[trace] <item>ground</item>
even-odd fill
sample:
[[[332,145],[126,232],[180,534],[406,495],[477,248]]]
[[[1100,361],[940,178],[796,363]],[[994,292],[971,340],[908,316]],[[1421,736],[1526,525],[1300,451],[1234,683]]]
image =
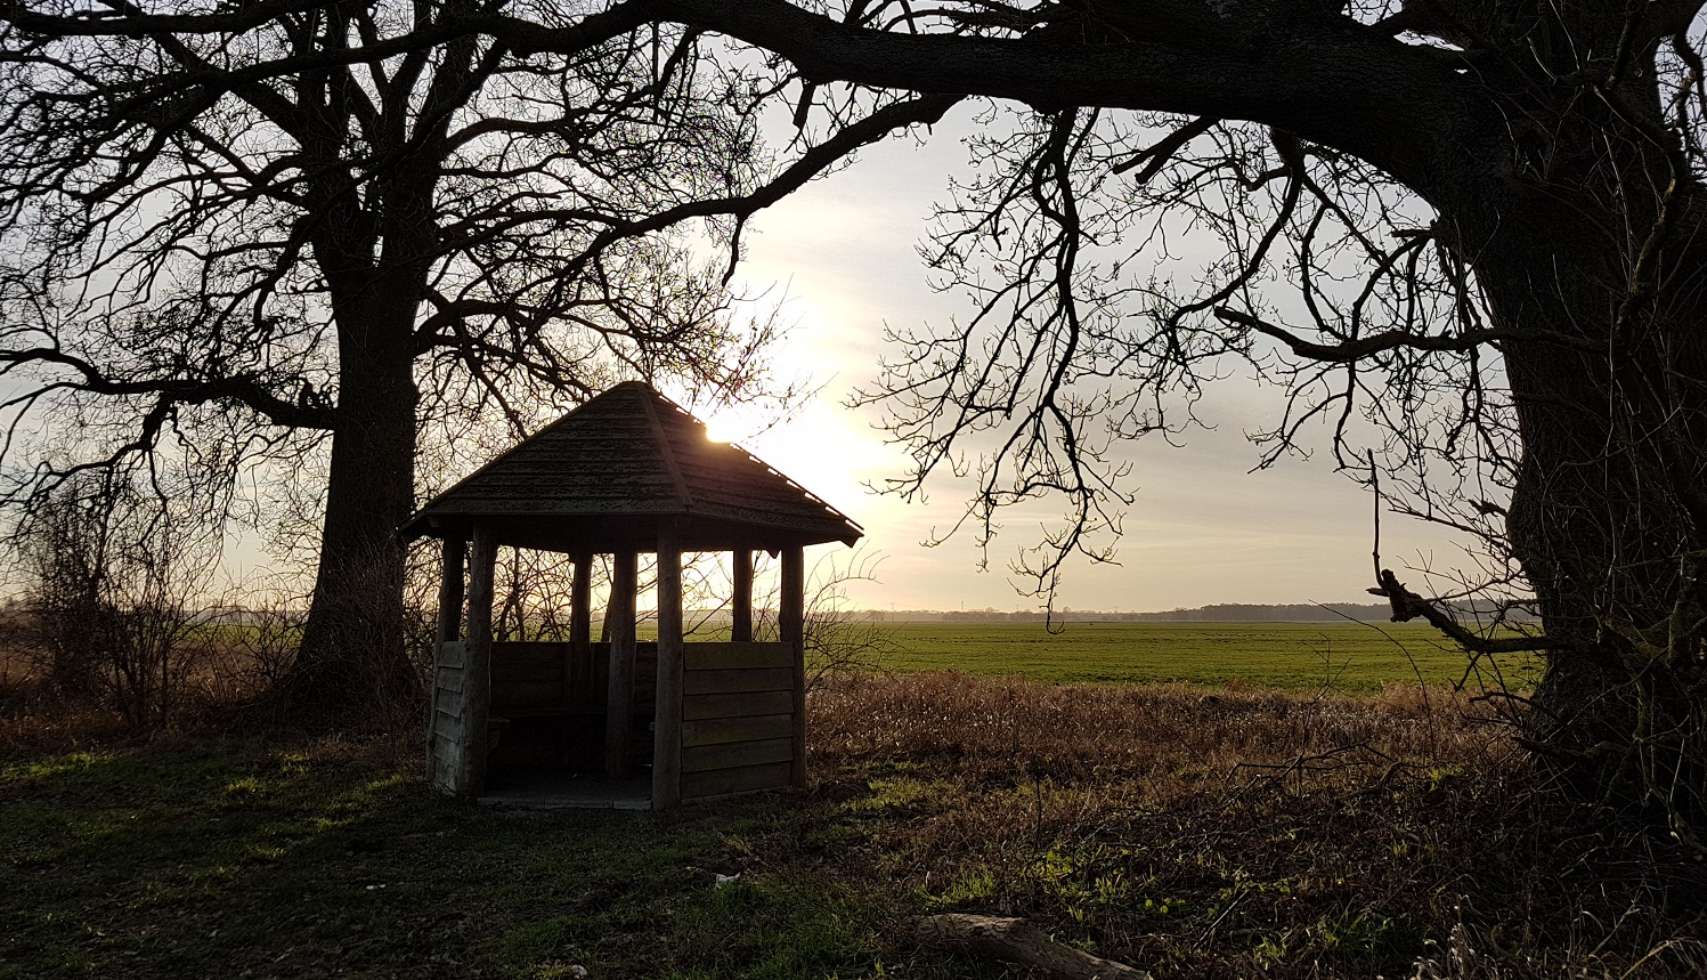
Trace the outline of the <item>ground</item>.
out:
[[[924,674],[843,682],[813,693],[813,786],[806,793],[761,795],[661,816],[592,812],[544,816],[503,813],[432,797],[421,783],[416,738],[271,743],[184,736],[141,745],[97,743],[69,752],[61,734],[6,742],[0,791],[0,977],[369,976],[592,977],[979,977],[1004,975],[990,965],[918,949],[909,930],[916,915],[947,909],[1028,915],[1058,938],[1169,976],[1414,976],[1695,975],[1703,964],[1697,883],[1652,872],[1655,845],[1538,793],[1516,750],[1480,707],[1442,692],[1365,698],[1154,687],[1064,686]]]

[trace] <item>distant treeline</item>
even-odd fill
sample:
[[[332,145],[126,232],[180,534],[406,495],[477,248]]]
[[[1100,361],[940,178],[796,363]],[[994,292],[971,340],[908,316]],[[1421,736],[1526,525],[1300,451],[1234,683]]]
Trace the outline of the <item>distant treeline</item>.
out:
[[[1056,622],[1215,622],[1236,623],[1388,621],[1392,612],[1387,603],[1269,604],[1224,603],[1197,607],[1148,612],[1057,609],[1052,615]],[[1017,623],[1043,623],[1047,617],[1041,610],[1007,611],[992,608],[961,610],[862,610],[845,613],[851,618],[880,622]],[[1462,619],[1471,622],[1486,622],[1493,618],[1493,605],[1484,603],[1453,606]],[[1506,621],[1525,622],[1534,618],[1522,613],[1507,613]],[[716,612],[706,611],[700,614],[715,622],[723,617]]]
[[[1386,620],[1391,615],[1388,604],[1337,603],[1322,605],[1304,603],[1284,604],[1233,604],[1229,603],[1151,612],[1057,609],[1052,616],[1059,621],[1086,622],[1316,622],[1354,620]],[[1047,616],[1041,611],[1004,611],[987,609],[954,611],[922,610],[871,611],[865,614],[879,621],[904,622],[965,622],[1016,623],[1043,622]]]
[[[1263,623],[1384,622],[1390,619],[1390,607],[1387,603],[1269,604],[1227,603],[1151,612],[1057,609],[1053,614],[1054,622],[1182,622]],[[1013,611],[985,608],[961,610],[902,609],[898,610],[847,610],[837,615],[850,620],[901,623],[1044,623],[1047,615],[1039,610]],[[197,615],[202,619],[230,624],[244,624],[279,615],[275,612],[253,613],[240,607],[210,607]],[[713,626],[730,622],[727,608],[683,610],[689,626]],[[1458,604],[1451,607],[1466,623],[1489,623],[1495,619],[1492,603]],[[21,612],[21,605],[14,599],[0,599],[0,622]],[[1536,617],[1523,610],[1508,610],[1503,620],[1510,623],[1533,623]],[[754,614],[761,620],[775,620],[775,611],[759,607]],[[641,619],[651,619],[651,609],[640,609]],[[595,629],[603,618],[595,611]]]

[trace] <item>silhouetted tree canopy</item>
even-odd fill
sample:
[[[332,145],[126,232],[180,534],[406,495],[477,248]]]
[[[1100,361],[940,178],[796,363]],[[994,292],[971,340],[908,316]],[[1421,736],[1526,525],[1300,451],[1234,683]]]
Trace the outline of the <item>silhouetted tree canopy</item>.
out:
[[[277,702],[299,720],[305,704],[333,723],[357,722],[371,702],[411,688],[398,634],[403,558],[393,530],[413,511],[418,434],[425,425],[452,432],[496,415],[521,428],[627,375],[674,381],[714,401],[786,394],[763,368],[776,325],[763,313],[739,315],[727,284],[744,219],[867,139],[858,123],[834,134],[837,143],[776,154],[760,144],[757,114],[776,79],[764,64],[729,65],[707,54],[704,35],[674,28],[587,32],[550,53],[520,52],[507,42],[458,30],[457,19],[489,10],[474,4],[73,4],[10,4],[0,11],[0,370],[12,383],[5,393],[7,499],[29,511],[66,480],[86,471],[147,471],[163,452],[194,457],[205,509],[214,519],[268,491],[245,491],[258,472],[268,484],[312,459],[325,472],[317,583],[303,651]]]
[[[1401,618],[1426,618],[1480,657],[1529,648],[1548,653],[1548,676],[1520,714],[1543,758],[1587,793],[1653,815],[1687,839],[1707,815],[1707,737],[1699,713],[1707,605],[1697,566],[1707,547],[1703,486],[1707,349],[1702,342],[1702,30],[1698,3],[1219,0],[811,4],[764,1],[613,3],[601,18],[639,17],[733,37],[791,65],[796,120],[878,93],[907,92],[923,103],[977,97],[1009,117],[973,140],[974,165],[941,208],[924,253],[943,285],[967,295],[966,317],[898,333],[894,356],[868,397],[887,406],[890,430],[915,459],[904,493],[945,467],[978,479],[967,517],[988,537],[1003,506],[1042,497],[1065,501],[1065,520],[1019,563],[1048,595],[1070,554],[1099,559],[1127,498],[1120,442],[1186,428],[1197,391],[1240,365],[1284,386],[1290,408],[1260,439],[1264,462],[1299,447],[1307,425],[1327,423],[1337,464],[1358,473],[1399,509],[1467,531],[1484,544],[1483,565],[1428,598],[1379,567],[1371,585]],[[1450,603],[1490,589],[1538,604],[1543,628],[1523,637],[1460,621]],[[565,28],[520,12],[495,14],[476,30],[547,51]],[[1219,242],[1220,256],[1193,269],[1171,251],[1186,232]]]
[[[1379,568],[1372,584],[1400,618],[1426,617],[1480,656],[1521,648],[1547,652],[1548,678],[1520,712],[1535,745],[1579,787],[1663,819],[1684,836],[1707,817],[1707,734],[1699,710],[1707,604],[1697,567],[1707,545],[1702,268],[1702,31],[1698,2],[1194,0],[999,2],[621,0],[443,8],[396,33],[350,30],[337,48],[291,54],[220,47],[219,64],[148,89],[150,107],[198,105],[230,86],[273,86],[290,73],[382,64],[402,51],[501,50],[521,63],[628,47],[653,36],[701,73],[763,71],[746,116],[788,113],[823,167],[886,131],[932,121],[961,100],[989,116],[922,249],[940,284],[967,297],[965,317],[897,332],[889,361],[866,397],[887,407],[889,428],[916,464],[893,488],[912,493],[945,468],[978,480],[966,518],[988,538],[1004,506],[1043,498],[1063,502],[1065,518],[1019,564],[1050,595],[1071,555],[1101,560],[1128,499],[1122,442],[1188,429],[1194,397],[1210,380],[1247,368],[1282,386],[1290,407],[1260,439],[1264,461],[1300,447],[1313,424],[1328,425],[1336,462],[1368,481],[1394,506],[1477,536],[1486,565],[1430,597]],[[14,38],[212,38],[296,12],[263,3],[243,8],[7,8]],[[1451,602],[1489,587],[1539,606],[1543,629],[1517,638],[1459,620]],[[1185,236],[1219,245],[1207,263],[1186,262],[1174,246]],[[756,208],[792,187],[729,189]]]

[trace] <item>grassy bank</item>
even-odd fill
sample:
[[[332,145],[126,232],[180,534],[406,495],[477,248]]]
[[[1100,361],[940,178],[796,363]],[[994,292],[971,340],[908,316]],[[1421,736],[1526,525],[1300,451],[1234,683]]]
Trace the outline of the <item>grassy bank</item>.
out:
[[[432,798],[419,783],[415,740],[286,744],[193,740],[131,748],[13,742],[0,769],[0,976],[573,976],[578,965],[595,977],[974,977],[1002,975],[988,964],[917,950],[908,925],[920,913],[959,909],[1031,916],[1058,938],[1172,976],[1411,976],[1497,976],[1612,975],[1689,975],[1700,964],[1693,885],[1652,874],[1652,850],[1536,793],[1503,734],[1476,721],[1469,706],[1402,696],[1358,700],[1164,688],[1067,687],[918,674],[839,686],[814,696],[814,787],[803,795],[755,797],[660,817],[620,814],[514,815]]]

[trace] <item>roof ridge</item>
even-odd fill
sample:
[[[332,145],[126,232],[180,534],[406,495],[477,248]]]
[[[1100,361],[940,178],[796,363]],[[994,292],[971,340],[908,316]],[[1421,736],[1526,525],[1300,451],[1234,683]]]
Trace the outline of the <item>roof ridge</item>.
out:
[[[794,479],[738,443],[725,441],[725,446],[741,454],[747,459],[783,481],[785,485],[798,491],[811,502],[817,504],[834,517],[841,520],[863,532],[863,526]],[[647,384],[646,389],[655,400],[663,403],[694,424],[704,428],[704,422],[681,405]],[[671,449],[668,464],[674,477],[679,481],[682,479],[674,455],[673,447],[665,447]],[[626,382],[625,384],[644,384],[640,382]],[[658,421],[654,414],[653,421]],[[683,492],[685,498],[685,482]]]
[[[642,394],[650,396],[641,399],[654,436],[658,443],[661,457],[671,478],[677,498],[684,512],[692,512],[694,502],[688,491],[673,444],[665,431],[657,411],[656,401],[666,399],[649,385],[644,385]],[[674,403],[668,403],[675,409]]]

